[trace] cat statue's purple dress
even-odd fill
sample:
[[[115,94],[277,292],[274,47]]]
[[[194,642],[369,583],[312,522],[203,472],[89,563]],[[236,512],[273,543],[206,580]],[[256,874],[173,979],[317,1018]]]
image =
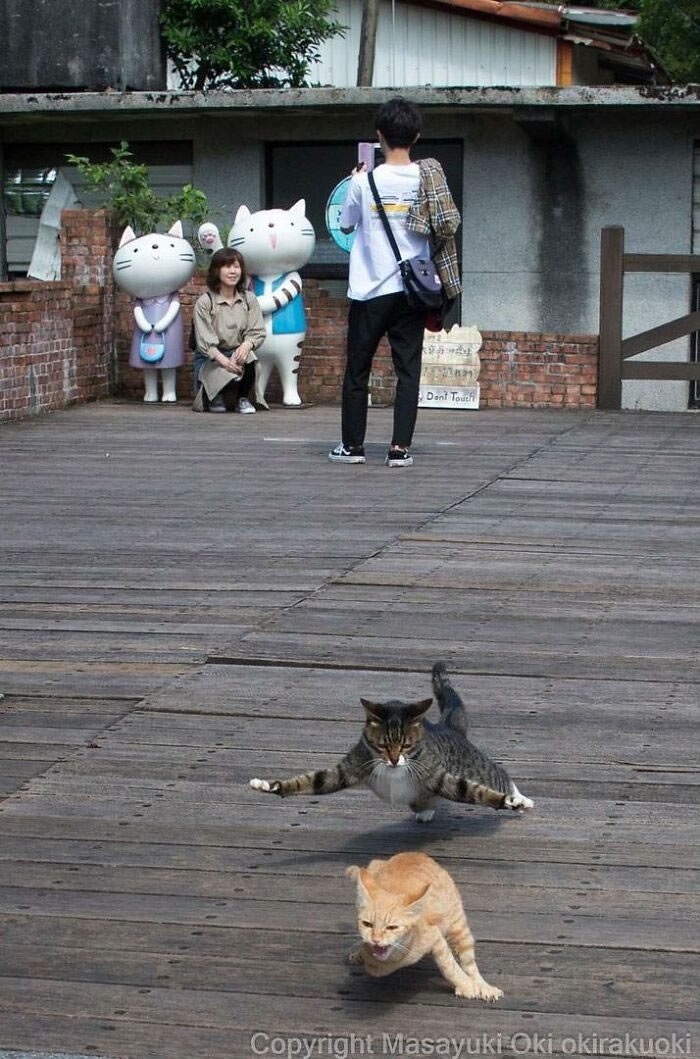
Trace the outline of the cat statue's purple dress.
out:
[[[162,380],[162,402],[176,402],[176,369],[185,362],[184,332],[178,291],[193,275],[196,265],[194,250],[182,236],[182,226],[178,220],[166,234],[152,233],[137,238],[130,226],[125,229],[113,261],[113,273],[116,284],[134,297],[133,313],[135,326],[132,338],[129,361],[130,366],[143,371],[146,403],[158,401],[158,378]],[[163,355],[157,360],[144,359],[141,342],[145,337],[153,339],[153,347],[163,345]]]
[[[164,354],[155,367],[159,370],[181,367],[185,362],[185,347],[182,320],[178,310],[174,319],[162,333],[165,346]],[[152,324],[157,324],[176,303],[179,311],[180,303],[177,291],[162,297],[134,299],[134,309],[140,307],[146,320]],[[154,366],[145,363],[140,354],[141,342],[144,332],[136,325],[133,333],[129,359],[130,367],[144,369]]]

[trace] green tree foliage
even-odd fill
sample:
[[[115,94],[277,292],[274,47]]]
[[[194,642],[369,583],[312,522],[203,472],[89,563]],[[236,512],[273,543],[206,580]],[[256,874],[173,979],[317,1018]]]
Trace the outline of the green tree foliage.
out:
[[[185,89],[299,87],[305,85],[309,64],[318,58],[318,46],[324,40],[343,32],[344,27],[327,17],[335,11],[335,0],[163,0],[161,7],[161,28],[167,50]]]
[[[167,197],[159,197],[150,185],[147,166],[134,162],[128,143],[123,140],[118,148],[111,148],[112,160],[104,163],[92,163],[87,156],[66,155],[68,162],[77,167],[86,180],[85,187],[89,193],[97,195],[101,205],[114,211],[120,224],[132,226],[138,235],[170,228],[176,220],[189,221],[195,228],[209,216],[206,194],[189,184]]]
[[[700,0],[639,0],[640,20],[638,26],[639,35],[655,52],[675,81],[681,83],[700,83]]]

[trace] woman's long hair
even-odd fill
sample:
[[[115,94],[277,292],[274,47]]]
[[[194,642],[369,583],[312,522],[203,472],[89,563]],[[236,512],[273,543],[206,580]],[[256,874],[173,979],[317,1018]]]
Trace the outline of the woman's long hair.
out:
[[[235,289],[239,293],[245,292],[248,284],[248,278],[244,258],[238,250],[231,248],[224,248],[215,252],[211,257],[206,280],[207,287],[214,293],[218,293],[221,287],[220,272],[222,267],[233,262],[239,262],[241,269],[241,276]]]

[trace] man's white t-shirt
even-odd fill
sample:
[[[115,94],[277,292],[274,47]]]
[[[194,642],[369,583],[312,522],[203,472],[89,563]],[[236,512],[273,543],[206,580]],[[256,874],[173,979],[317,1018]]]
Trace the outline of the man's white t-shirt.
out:
[[[367,173],[363,171],[352,178],[340,222],[342,228],[357,227],[350,255],[348,298],[364,301],[380,296],[402,291],[404,287],[396,259],[386,234],[369,185]],[[419,188],[419,166],[415,163],[404,165],[392,165],[384,163],[373,170],[376,186],[402,257],[407,258],[429,254],[426,237],[406,230],[405,222],[409,209],[416,201]]]

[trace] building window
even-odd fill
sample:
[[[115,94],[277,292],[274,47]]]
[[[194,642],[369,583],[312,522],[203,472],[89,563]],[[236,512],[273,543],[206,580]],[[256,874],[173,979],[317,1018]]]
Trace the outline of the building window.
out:
[[[82,194],[82,178],[77,170],[67,165],[66,154],[90,157],[91,162],[103,162],[111,160],[110,148],[117,143],[44,143],[4,145],[2,191],[6,217],[8,273],[12,279],[26,275],[36,240],[41,212],[60,168],[73,185],[80,201],[87,206],[95,204]],[[155,191],[165,197],[192,180],[192,144],[188,141],[150,141],[129,143],[135,162],[149,166],[151,183]]]

